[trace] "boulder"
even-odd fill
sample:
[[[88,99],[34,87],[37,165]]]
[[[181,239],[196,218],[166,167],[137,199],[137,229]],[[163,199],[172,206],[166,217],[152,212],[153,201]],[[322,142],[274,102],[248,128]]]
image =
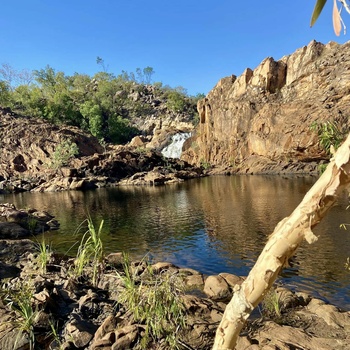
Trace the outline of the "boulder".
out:
[[[229,299],[232,295],[232,293],[229,285],[223,277],[219,275],[215,276],[210,276],[205,280],[204,289],[204,293],[210,298],[214,300],[225,300]]]
[[[97,328],[94,324],[85,320],[80,318],[81,317],[73,313],[72,320],[67,324],[65,328],[66,336],[67,340],[72,341],[76,348],[85,348],[90,342],[92,340]]]
[[[0,222],[0,239],[16,239],[24,237],[28,237],[31,234],[29,230],[24,228],[17,223],[13,222]]]
[[[39,211],[35,209],[31,209],[23,210],[24,209],[17,210],[13,204],[0,204],[0,227],[0,239],[15,239],[29,236],[35,234],[41,233],[50,230],[59,229],[59,222],[50,214],[44,211]]]

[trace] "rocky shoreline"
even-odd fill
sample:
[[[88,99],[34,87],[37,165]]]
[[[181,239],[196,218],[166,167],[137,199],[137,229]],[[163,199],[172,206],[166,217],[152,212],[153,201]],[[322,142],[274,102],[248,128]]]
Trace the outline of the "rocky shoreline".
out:
[[[0,349],[7,350],[31,349],[63,349],[67,350],[86,349],[92,350],[139,349],[211,349],[215,333],[227,303],[245,278],[227,273],[211,276],[206,276],[188,267],[182,268],[167,262],[155,262],[146,260],[131,261],[125,253],[117,252],[102,257],[98,261],[92,258],[85,262],[82,270],[76,270],[81,257],[60,255],[50,250],[45,242],[37,242],[27,239],[0,239]],[[240,350],[257,349],[336,349],[349,349],[350,337],[350,312],[342,310],[304,292],[293,292],[282,286],[275,286],[243,330],[236,348]],[[10,221],[25,226],[32,214],[46,222],[54,220],[50,214],[31,210],[18,210],[10,205],[1,205],[1,212],[6,224]],[[163,308],[159,314],[159,301]]]
[[[75,127],[69,126],[59,126],[47,123],[43,120],[21,116],[9,110],[0,107],[0,194],[23,192],[27,191],[38,192],[51,192],[67,190],[83,190],[122,185],[160,185],[182,181],[205,175],[201,167],[192,166],[188,163],[179,159],[165,158],[155,147],[155,139],[149,146],[149,138],[141,136],[136,137],[126,145],[101,145],[99,140],[91,135]]]
[[[26,192],[26,191],[37,192],[54,192],[68,190],[87,190],[106,187],[133,185],[149,185],[154,186],[182,182],[185,180],[205,176],[203,170],[197,167],[192,167],[189,164],[178,159],[165,159],[158,153],[150,151],[136,150],[131,147],[121,146],[105,153],[72,160],[71,166],[61,168],[56,172],[50,172],[39,173],[35,176],[23,176],[20,178],[13,176],[6,178],[0,176],[0,194]]]

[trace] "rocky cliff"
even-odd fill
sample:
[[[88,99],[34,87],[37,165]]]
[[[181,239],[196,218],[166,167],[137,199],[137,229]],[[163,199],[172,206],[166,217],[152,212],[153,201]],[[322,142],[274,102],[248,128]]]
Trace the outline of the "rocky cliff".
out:
[[[40,119],[25,117],[12,112],[11,110],[0,107],[0,179],[7,179],[11,177],[29,177],[51,172],[50,166],[52,161],[52,155],[61,142],[69,139],[75,142],[79,150],[79,156],[90,156],[96,153],[102,153],[103,149],[96,138],[74,127],[66,126],[59,126],[48,123]]]
[[[130,119],[132,124],[146,137],[146,148],[153,149],[159,151],[166,147],[171,141],[171,136],[179,132],[191,132],[194,126],[193,121],[195,113],[195,103],[188,97],[183,97],[182,109],[178,110],[175,108],[169,108],[169,98],[165,92],[152,85],[136,85],[136,87],[129,92],[122,90],[118,94],[126,94],[128,99],[136,110],[138,105],[142,112],[135,113],[131,113]]]
[[[350,42],[342,45],[332,42],[325,45],[312,40],[308,45],[277,61],[270,57],[263,60],[259,66],[253,70],[247,68],[240,77],[232,76],[221,79],[205,99],[199,101],[197,106],[200,117],[200,122],[193,136],[185,144],[182,159],[194,164],[203,164],[215,166],[224,172],[239,173],[261,173],[316,172],[318,163],[326,158],[326,154],[320,147],[317,133],[309,128],[314,121],[321,123],[328,120],[338,123],[342,129],[348,129],[350,110]]]
[[[185,179],[200,176],[201,171],[190,166],[185,162],[175,159],[166,159],[158,152],[146,149],[145,145],[140,138],[139,143],[134,141],[128,145],[122,146],[106,145],[102,147],[97,139],[75,127],[63,125],[59,126],[51,124],[39,119],[22,116],[0,107],[0,193],[27,191],[57,191],[69,189],[84,189],[110,186],[120,184],[134,184],[141,185],[148,184],[157,185],[172,182],[179,182]],[[71,157],[64,159],[71,148],[65,149],[62,145],[76,145],[76,152]]]

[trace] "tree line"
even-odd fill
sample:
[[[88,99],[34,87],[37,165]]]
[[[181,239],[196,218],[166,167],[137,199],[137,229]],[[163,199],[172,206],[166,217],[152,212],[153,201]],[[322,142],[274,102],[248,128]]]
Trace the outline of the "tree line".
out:
[[[21,114],[44,119],[49,122],[56,124],[65,124],[75,126],[89,132],[100,140],[117,144],[125,143],[141,132],[133,125],[133,119],[153,114],[157,104],[164,102],[168,110],[175,113],[187,113],[195,123],[197,116],[196,106],[198,99],[205,95],[189,96],[183,87],[172,88],[159,82],[152,83],[154,72],[153,67],[137,68],[135,72],[123,72],[117,76],[109,72],[102,58],[97,57],[96,62],[103,69],[92,76],[85,74],[74,73],[73,75],[67,75],[61,71],[57,71],[49,65],[42,69],[31,71],[25,70],[17,71],[8,64],[3,63],[0,68],[0,105]],[[134,96],[145,92],[145,87],[152,85],[152,98],[157,100],[157,103],[148,103]]]

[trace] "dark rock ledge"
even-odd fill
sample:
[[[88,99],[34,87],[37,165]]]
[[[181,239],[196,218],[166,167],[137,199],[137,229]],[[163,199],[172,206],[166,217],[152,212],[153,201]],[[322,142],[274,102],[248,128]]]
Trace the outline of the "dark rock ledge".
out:
[[[35,209],[23,209],[17,210],[13,204],[6,203],[4,204],[0,204],[0,239],[15,239],[27,237],[50,230],[55,230],[59,228],[59,223],[52,215],[44,211],[39,211]]]

